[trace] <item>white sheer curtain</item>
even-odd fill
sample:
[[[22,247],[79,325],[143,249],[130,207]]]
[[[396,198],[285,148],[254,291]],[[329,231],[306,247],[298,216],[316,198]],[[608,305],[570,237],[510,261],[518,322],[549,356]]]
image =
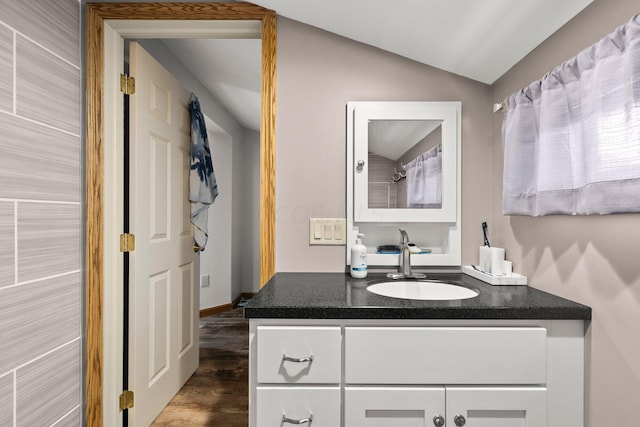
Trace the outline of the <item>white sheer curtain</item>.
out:
[[[596,214],[640,212],[640,15],[636,15],[632,20],[532,84],[510,96],[502,131],[504,150],[503,215]]]
[[[405,166],[407,182],[407,207],[412,208],[442,208],[442,157],[439,147],[434,147],[419,156]]]

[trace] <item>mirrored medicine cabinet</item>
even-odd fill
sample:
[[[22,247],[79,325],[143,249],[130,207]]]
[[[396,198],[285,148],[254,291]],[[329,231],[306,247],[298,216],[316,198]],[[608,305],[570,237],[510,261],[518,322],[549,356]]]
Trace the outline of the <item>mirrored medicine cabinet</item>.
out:
[[[398,228],[406,228],[413,242],[422,244],[429,253],[412,255],[412,263],[417,266],[460,265],[460,196],[461,102],[349,102],[347,106],[347,264],[350,263],[350,248],[358,231],[366,234],[365,241],[369,247],[369,264],[385,266],[398,265],[398,255],[376,254],[375,247],[385,244],[397,244],[399,239]]]

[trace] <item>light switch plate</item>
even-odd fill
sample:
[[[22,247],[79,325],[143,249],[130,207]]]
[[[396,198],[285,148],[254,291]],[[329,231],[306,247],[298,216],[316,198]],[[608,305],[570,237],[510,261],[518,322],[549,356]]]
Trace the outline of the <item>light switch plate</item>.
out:
[[[342,218],[310,218],[309,223],[309,245],[346,245],[346,219]]]
[[[207,274],[203,274],[205,275],[201,275],[200,280],[200,286],[203,287],[208,287],[209,285],[209,275]]]

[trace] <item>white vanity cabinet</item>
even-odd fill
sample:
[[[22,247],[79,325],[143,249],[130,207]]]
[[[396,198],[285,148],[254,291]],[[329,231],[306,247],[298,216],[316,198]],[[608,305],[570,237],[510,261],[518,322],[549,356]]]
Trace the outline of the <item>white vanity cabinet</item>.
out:
[[[250,319],[250,427],[299,425],[343,427],[409,427],[413,426],[528,427],[583,427],[583,393],[584,323],[580,320],[486,320]]]

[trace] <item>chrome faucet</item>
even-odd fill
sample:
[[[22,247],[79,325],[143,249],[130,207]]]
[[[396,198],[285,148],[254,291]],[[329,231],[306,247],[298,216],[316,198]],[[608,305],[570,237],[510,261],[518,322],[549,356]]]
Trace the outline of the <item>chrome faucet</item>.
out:
[[[411,252],[409,246],[409,237],[405,229],[399,229],[401,236],[401,251],[399,257],[399,267],[397,273],[391,273],[387,274],[387,278],[397,279],[408,278],[421,279],[426,277],[425,274],[419,273],[412,273],[411,262]]]
[[[402,274],[405,277],[411,276],[411,253],[409,247],[409,237],[405,229],[399,229],[401,236],[401,250],[399,260],[399,268],[398,273]]]

